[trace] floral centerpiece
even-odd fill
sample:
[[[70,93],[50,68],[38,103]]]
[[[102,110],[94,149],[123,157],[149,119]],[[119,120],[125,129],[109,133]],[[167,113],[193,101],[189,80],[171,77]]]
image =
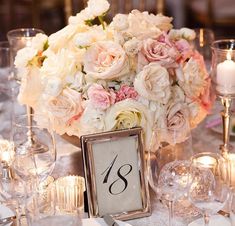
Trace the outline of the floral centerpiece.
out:
[[[105,131],[141,126],[144,132],[145,144],[150,144],[152,132],[156,128],[178,129],[180,135],[178,141],[183,141],[188,131],[196,126],[206,116],[211,105],[210,95],[209,91],[211,82],[204,64],[203,58],[192,46],[191,42],[195,37],[195,32],[189,28],[172,29],[171,18],[160,14],[155,15],[135,10],[128,14],[117,14],[109,25],[103,19],[110,6],[107,0],[89,0],[87,7],[75,16],[69,17],[69,24],[61,30],[49,36],[40,33],[33,39],[31,47],[26,47],[18,52],[15,63],[21,77],[21,86],[18,98],[20,103],[30,105],[36,113],[45,114],[51,117],[54,130],[58,133],[78,136]],[[161,138],[171,142],[171,132]]]

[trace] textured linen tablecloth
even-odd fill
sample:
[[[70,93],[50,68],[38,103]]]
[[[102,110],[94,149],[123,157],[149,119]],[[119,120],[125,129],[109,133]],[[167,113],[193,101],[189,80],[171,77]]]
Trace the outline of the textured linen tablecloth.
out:
[[[54,170],[53,175],[56,178],[70,174],[71,175],[83,175],[83,170],[81,153],[80,149],[74,146],[61,138],[62,137],[57,136],[58,161]],[[219,152],[219,145],[222,144],[222,134],[214,131],[211,129],[204,128],[207,120],[207,117],[203,122],[199,124],[197,128],[192,131],[192,135],[193,153],[205,151]],[[152,193],[150,188],[151,201],[152,209],[152,215],[149,217],[141,218],[128,221],[132,226],[167,226],[168,220],[168,212],[166,208],[160,203],[156,199],[153,192]],[[196,217],[191,217],[193,216],[189,214],[182,218],[175,216],[175,226],[185,226],[192,221]],[[233,144],[235,140],[233,136],[231,136],[231,143]],[[218,112],[218,117],[220,117]]]
[[[61,136],[56,136],[57,144],[57,153],[58,153],[56,165],[52,175],[55,179],[62,176],[71,175],[83,175],[83,170],[81,150],[60,137]],[[192,131],[193,145],[194,152],[209,151],[215,152],[219,152],[219,145],[222,144],[222,134],[215,132],[210,129],[206,129],[205,126],[206,119],[196,128]],[[156,198],[151,191],[152,216],[128,221],[132,226],[162,226],[167,225],[168,219],[168,212],[166,208],[160,203],[156,199]],[[0,130],[0,134],[3,135],[6,133],[6,139],[8,135],[9,137],[10,115],[12,111],[12,106],[9,98],[0,98],[0,121],[1,125]],[[184,218],[176,218],[175,222],[175,226],[185,226],[192,221],[191,215],[190,217],[185,216]],[[231,144],[234,144],[235,138],[231,135]],[[219,118],[219,113],[217,114]]]

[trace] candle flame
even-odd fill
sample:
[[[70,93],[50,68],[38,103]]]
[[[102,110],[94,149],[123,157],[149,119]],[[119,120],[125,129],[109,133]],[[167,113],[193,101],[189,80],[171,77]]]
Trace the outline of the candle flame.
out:
[[[12,161],[14,154],[14,143],[7,140],[3,140],[5,139],[1,140],[0,141],[0,160],[5,162],[10,163]]]
[[[231,50],[228,51],[226,56],[227,60],[231,60],[232,56],[231,58]]]

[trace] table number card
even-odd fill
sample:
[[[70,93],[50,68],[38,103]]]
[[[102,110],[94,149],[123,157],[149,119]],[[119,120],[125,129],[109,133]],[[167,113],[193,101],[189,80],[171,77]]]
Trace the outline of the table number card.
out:
[[[88,196],[89,214],[92,217],[100,217],[106,214],[110,214],[119,219],[130,219],[150,215],[150,211],[148,187],[147,185],[144,155],[142,143],[141,128],[132,129],[89,135],[82,136],[81,140],[87,189]]]

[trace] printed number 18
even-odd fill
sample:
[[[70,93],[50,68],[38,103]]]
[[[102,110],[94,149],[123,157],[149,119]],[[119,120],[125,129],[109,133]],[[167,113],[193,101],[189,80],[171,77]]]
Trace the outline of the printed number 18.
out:
[[[109,190],[110,194],[115,195],[116,195],[120,194],[126,190],[128,186],[128,182],[126,178],[125,178],[132,170],[132,165],[128,164],[124,164],[118,168],[117,173],[118,179],[114,180],[109,186]],[[110,164],[101,175],[105,175],[103,182],[103,184],[108,183],[109,176],[116,161],[118,157],[118,153],[114,158]],[[115,184],[117,187],[119,183],[122,183],[122,186],[120,190],[118,191],[114,191]],[[124,168],[127,168],[127,172],[122,172],[126,169]]]

